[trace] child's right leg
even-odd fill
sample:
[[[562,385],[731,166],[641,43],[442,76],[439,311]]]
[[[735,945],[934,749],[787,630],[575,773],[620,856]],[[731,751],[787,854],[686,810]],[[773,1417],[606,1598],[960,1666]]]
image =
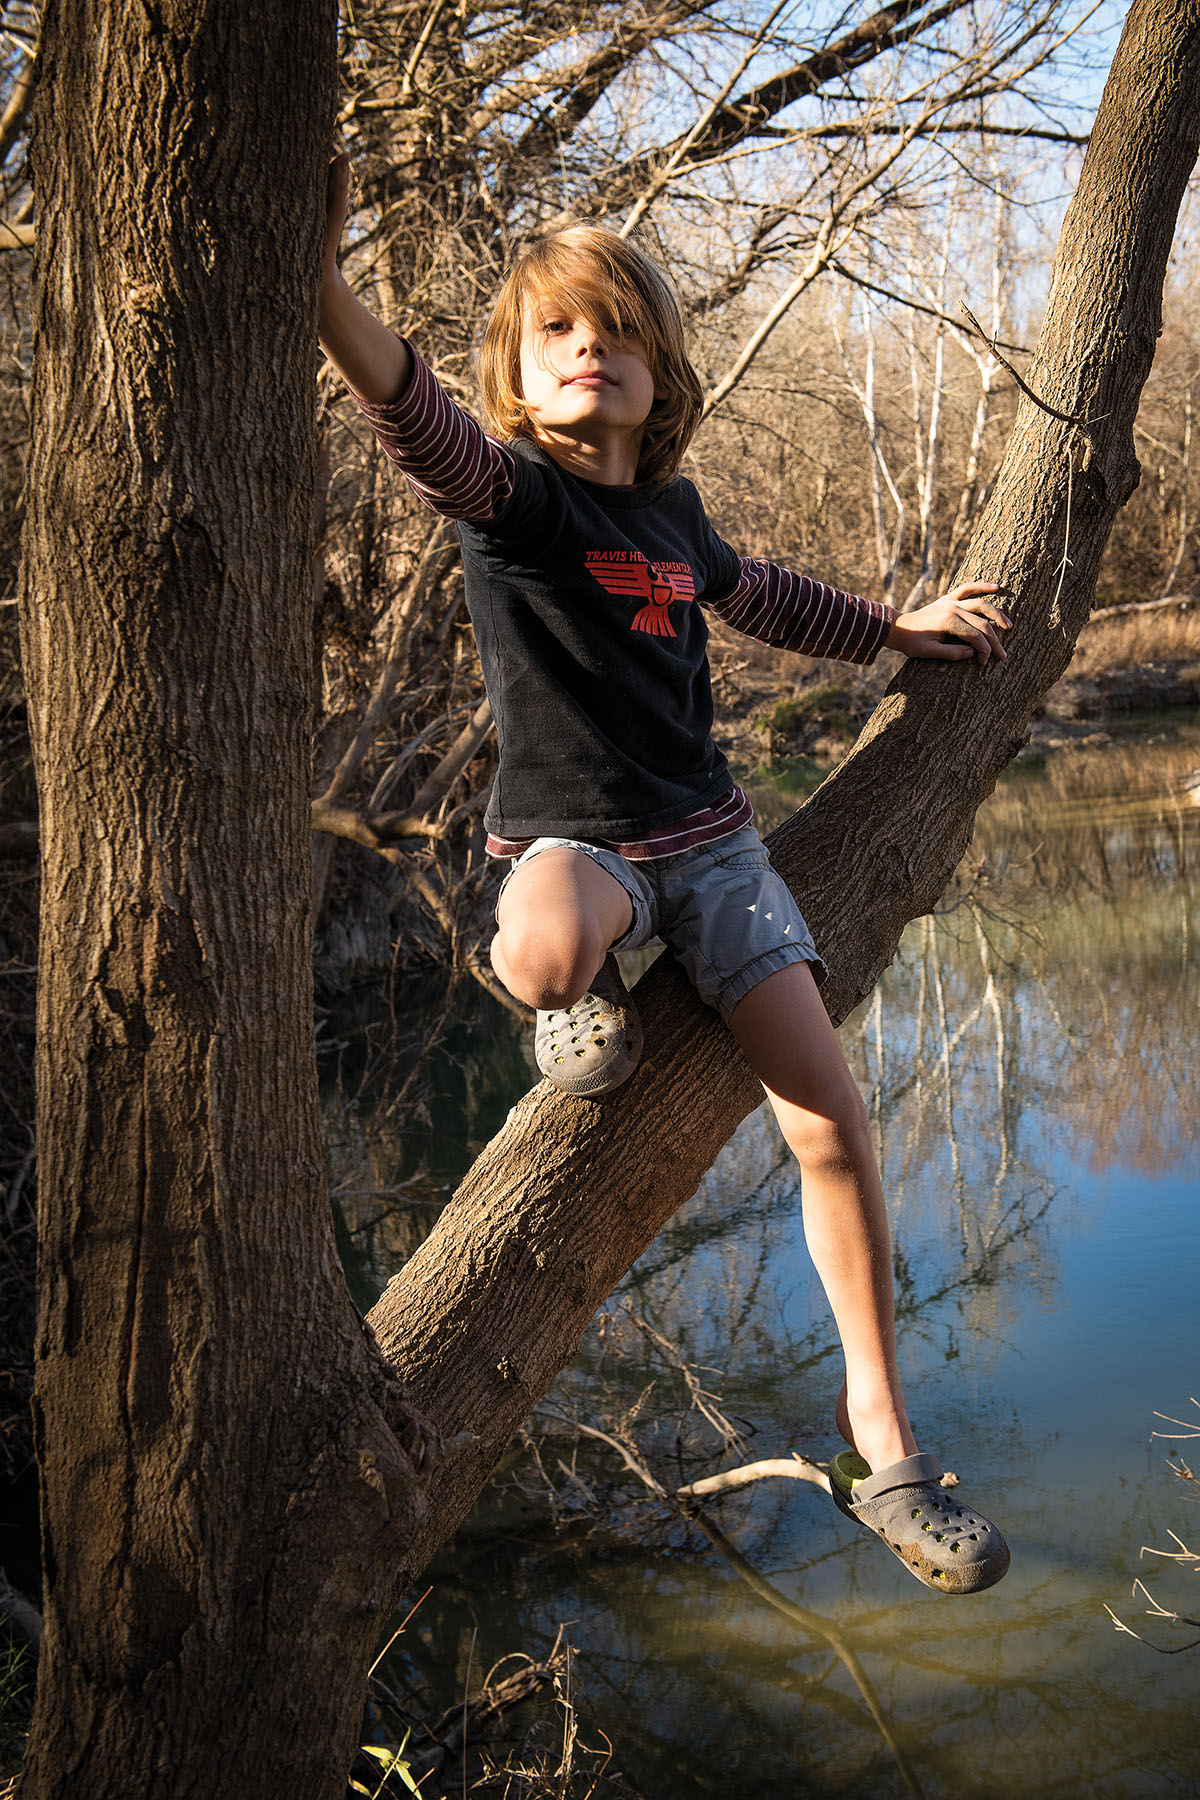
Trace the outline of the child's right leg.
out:
[[[609,947],[628,935],[634,922],[650,930],[647,897],[622,859],[610,852],[552,842],[532,847],[515,866],[502,889],[497,915],[499,928],[491,949],[493,966],[512,995],[538,1010],[534,1054],[540,1071],[565,1092],[592,1098],[619,1086],[635,1070],[643,1048],[641,1026]]]
[[[497,911],[498,931],[491,945],[491,963],[511,995],[539,1010],[568,1007],[586,992],[612,944],[628,932],[633,916],[633,901],[614,875],[582,852],[564,847],[547,849],[514,867],[503,889]]]

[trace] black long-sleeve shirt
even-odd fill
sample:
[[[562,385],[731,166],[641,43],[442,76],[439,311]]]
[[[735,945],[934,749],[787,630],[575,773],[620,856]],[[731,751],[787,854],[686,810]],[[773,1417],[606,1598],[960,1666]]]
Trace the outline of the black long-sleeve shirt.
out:
[[[614,843],[627,854],[658,856],[727,834],[747,821],[751,811],[711,738],[712,707],[703,606],[739,631],[780,648],[861,663],[872,661],[896,616],[891,608],[830,588],[772,562],[740,557],[713,529],[693,484],[682,477],[659,486],[614,487],[577,478],[528,440],[497,444],[447,394],[415,352],[412,375],[401,397],[385,407],[362,406],[386,454],[400,466],[425,504],[458,522],[469,607],[498,733],[501,764],[486,818],[492,851],[511,855],[536,835],[559,835]]]

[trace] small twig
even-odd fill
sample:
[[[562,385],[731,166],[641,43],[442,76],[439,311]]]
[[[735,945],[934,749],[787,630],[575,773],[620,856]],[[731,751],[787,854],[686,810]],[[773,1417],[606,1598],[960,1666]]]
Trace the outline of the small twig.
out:
[[[1067,489],[1063,552],[1058,572],[1058,581],[1048,614],[1047,624],[1050,629],[1055,629],[1061,625],[1060,600],[1067,570],[1070,566],[1069,545],[1073,496],[1073,458],[1070,444],[1066,445],[1067,469]]]
[[[665,1500],[669,1498],[665,1491],[643,1462],[624,1444],[617,1438],[596,1428],[577,1422],[575,1428],[583,1435],[602,1442],[618,1453],[628,1468],[657,1498]]]
[[[1040,409],[1061,422],[1086,429],[1099,420],[1090,420],[1086,415],[1069,415],[1055,408],[1035,394],[1014,366],[998,349],[996,340],[989,338],[983,327],[965,302],[960,302],[961,309],[978,335],[998,362],[1005,368],[1024,395]]]
[[[1200,1563],[1200,1553],[1191,1550],[1174,1530],[1169,1530],[1168,1534],[1179,1548],[1174,1551],[1167,1551],[1148,1546],[1142,1546],[1140,1553],[1143,1557],[1148,1554],[1163,1558],[1181,1562]],[[1143,1584],[1137,1582],[1134,1586]],[[1147,1592],[1143,1586],[1143,1593]],[[1153,1598],[1147,1593],[1148,1598]],[[1157,1606],[1157,1602],[1152,1603]]]
[[[389,1639],[373,1663],[368,1673],[368,1681],[372,1677],[381,1662],[414,1615],[433,1590],[432,1584],[414,1604]]]
[[[876,283],[857,273],[835,258],[830,263],[831,269],[852,284],[910,310],[938,320],[961,332],[963,328],[960,322],[951,315],[934,306],[922,302]],[[986,341],[993,355],[997,354],[995,345],[1001,343],[1005,349],[1023,354],[1030,354],[1029,347],[997,339]]]
[[[1156,1411],[1153,1416],[1163,1419],[1166,1423],[1181,1426],[1183,1434],[1189,1437],[1200,1436],[1200,1428],[1194,1421],[1182,1421]],[[1151,1438],[1176,1438],[1180,1433],[1167,1433],[1151,1432]],[[1200,1401],[1193,1395],[1190,1402],[1195,1406],[1200,1407]]]
[[[1183,1653],[1200,1647],[1200,1639],[1178,1646],[1165,1646],[1157,1644],[1145,1637],[1121,1620],[1107,1603],[1103,1603],[1105,1609],[1118,1632],[1128,1635],[1160,1654],[1171,1655]],[[1162,1614],[1161,1616],[1178,1619],[1180,1615]],[[1195,1621],[1183,1621],[1179,1622],[1195,1623]]]

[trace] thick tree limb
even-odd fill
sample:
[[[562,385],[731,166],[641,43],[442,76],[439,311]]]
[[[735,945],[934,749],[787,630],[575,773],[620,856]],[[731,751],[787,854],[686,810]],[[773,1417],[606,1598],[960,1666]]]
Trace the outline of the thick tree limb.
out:
[[[832,80],[911,40],[930,25],[939,23],[961,9],[967,0],[947,0],[935,7],[928,7],[928,0],[895,0],[895,4],[877,10],[838,39],[721,107],[696,128],[665,145],[658,154],[638,156],[613,172],[608,185],[610,210],[621,210],[644,190],[657,192],[656,179],[663,164],[681,175],[744,142],[770,135],[769,121],[798,100],[815,95]],[[680,167],[675,167],[686,144],[686,155]]]

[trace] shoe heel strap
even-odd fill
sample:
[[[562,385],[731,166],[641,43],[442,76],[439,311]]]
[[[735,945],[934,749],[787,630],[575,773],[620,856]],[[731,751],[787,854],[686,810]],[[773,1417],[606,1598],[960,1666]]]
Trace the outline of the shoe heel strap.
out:
[[[940,1481],[943,1471],[937,1456],[926,1453],[919,1453],[904,1459],[853,1484],[853,1502],[859,1504],[900,1487]]]

